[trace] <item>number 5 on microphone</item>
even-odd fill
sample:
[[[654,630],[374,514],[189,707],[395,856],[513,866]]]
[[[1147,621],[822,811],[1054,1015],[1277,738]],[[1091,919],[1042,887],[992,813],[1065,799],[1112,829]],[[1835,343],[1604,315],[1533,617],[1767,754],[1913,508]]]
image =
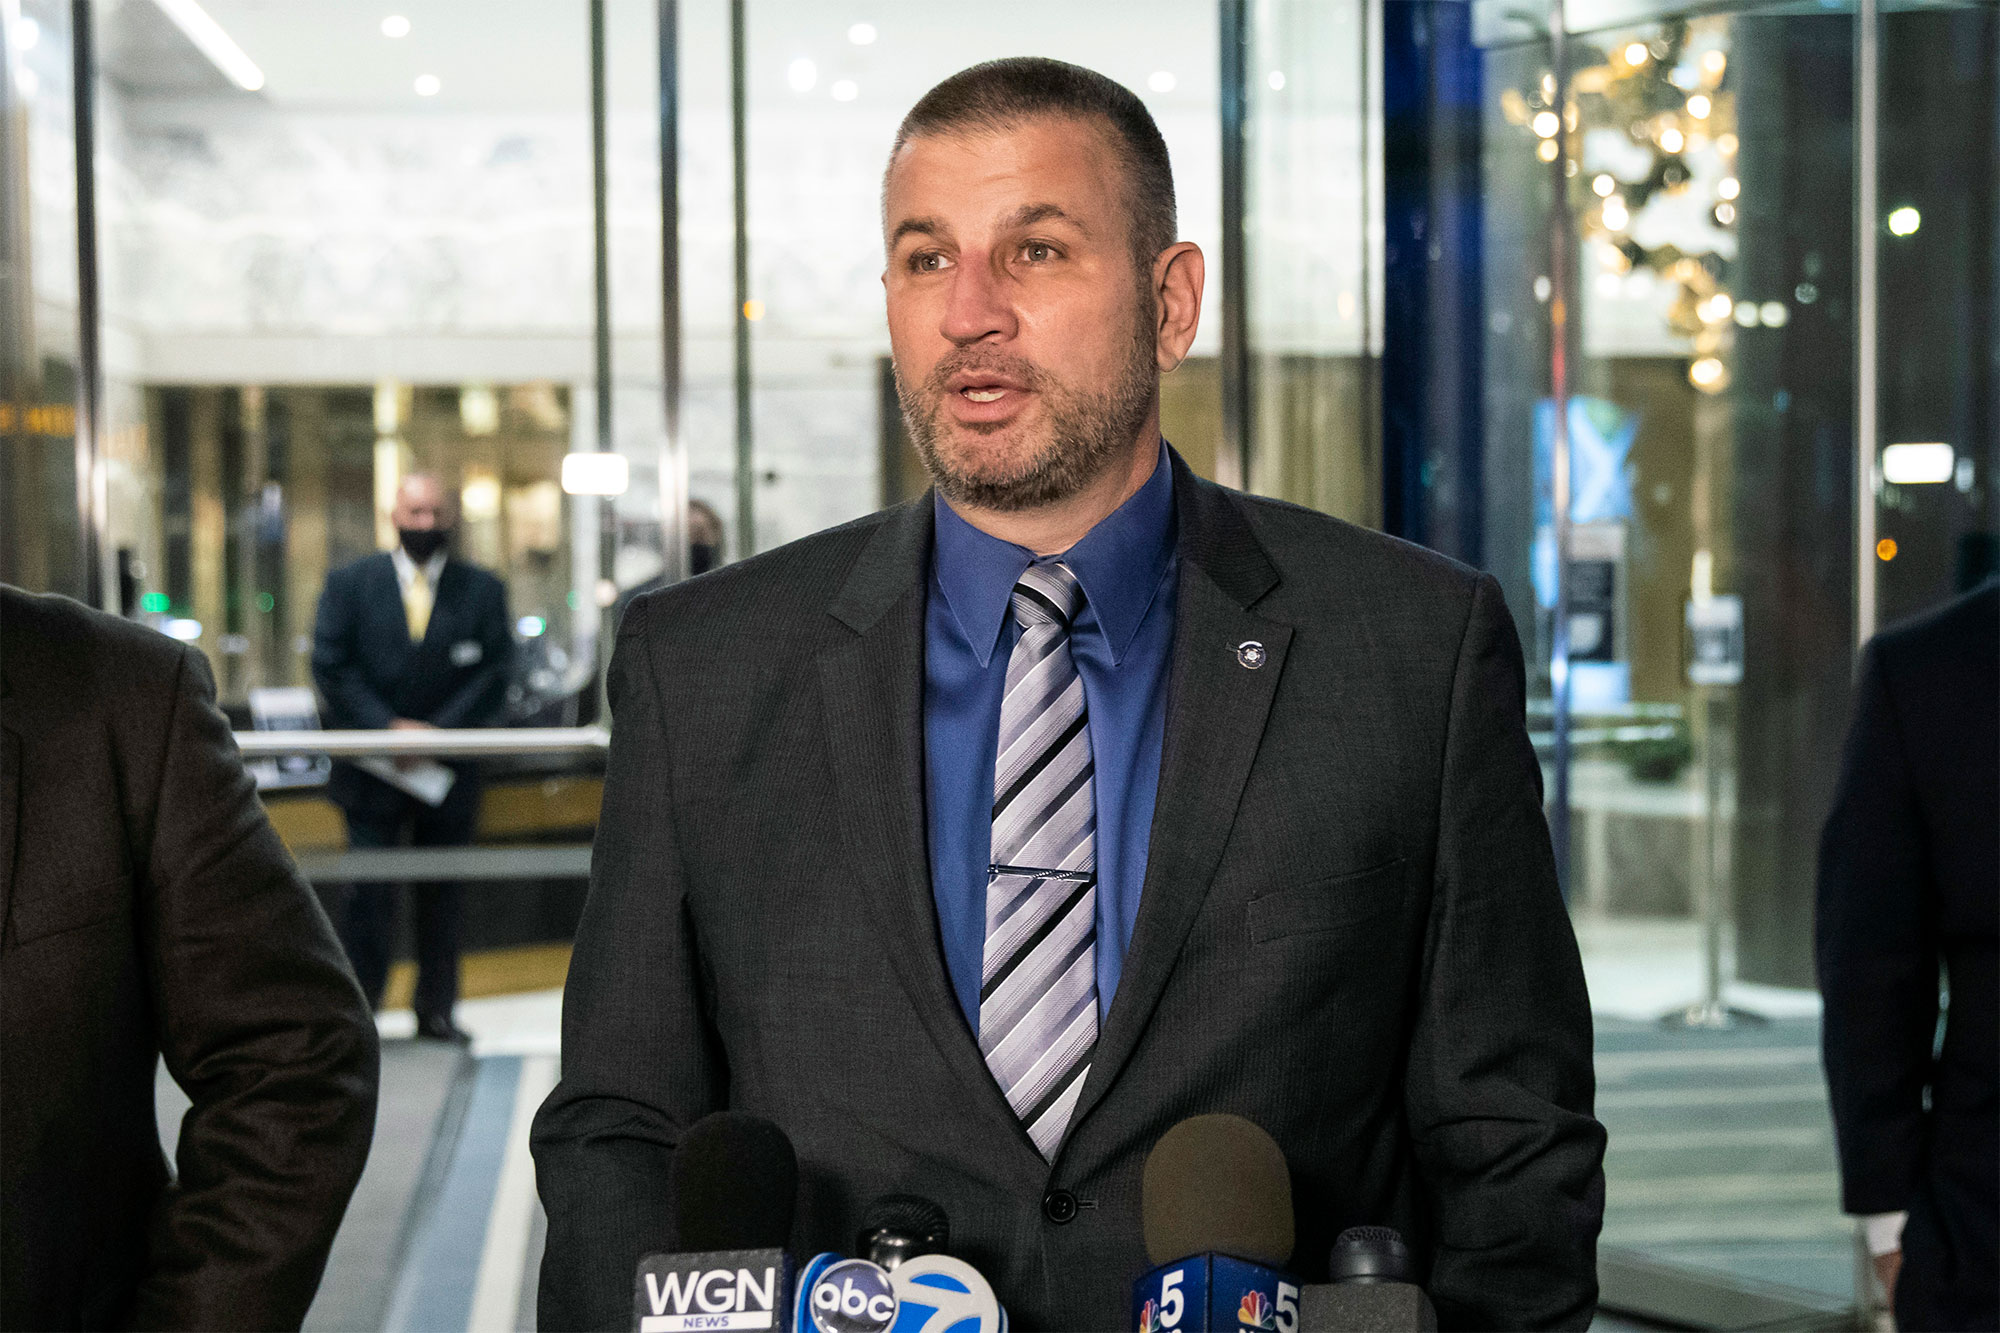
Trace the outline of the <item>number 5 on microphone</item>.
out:
[[[1187,1308],[1187,1297],[1182,1285],[1188,1273],[1183,1266],[1149,1274],[1149,1279],[1157,1282],[1157,1287],[1143,1295],[1136,1312],[1138,1333],[1167,1333],[1180,1328]]]
[[[1277,1285],[1276,1314],[1277,1333],[1296,1333],[1300,1288],[1292,1283],[1281,1281]]]

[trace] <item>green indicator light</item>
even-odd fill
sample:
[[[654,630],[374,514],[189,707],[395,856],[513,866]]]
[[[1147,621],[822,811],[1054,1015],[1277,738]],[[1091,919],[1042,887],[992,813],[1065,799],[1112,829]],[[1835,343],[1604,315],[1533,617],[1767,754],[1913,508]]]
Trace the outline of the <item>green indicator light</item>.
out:
[[[268,613],[273,612],[275,605],[275,597],[269,592],[262,592],[257,595],[256,602],[258,608],[261,612]]]
[[[171,606],[170,598],[164,592],[147,592],[141,596],[141,609],[149,613],[164,613],[170,610]]]
[[[572,590],[566,595],[566,601],[569,608],[573,610],[580,606],[580,597],[576,591]]]

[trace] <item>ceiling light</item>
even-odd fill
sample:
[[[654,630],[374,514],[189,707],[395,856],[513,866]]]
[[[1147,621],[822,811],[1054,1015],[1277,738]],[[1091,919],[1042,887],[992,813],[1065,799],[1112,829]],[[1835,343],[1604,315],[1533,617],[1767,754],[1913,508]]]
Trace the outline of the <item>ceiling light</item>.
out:
[[[1660,133],[1658,141],[1661,148],[1666,152],[1672,154],[1681,152],[1685,145],[1685,137],[1679,129],[1670,127]]]
[[[1724,71],[1727,61],[1727,56],[1722,50],[1712,49],[1704,54],[1701,61],[1702,69],[1712,77],[1719,77]]]
[[[417,77],[414,82],[414,89],[418,96],[429,97],[437,95],[441,90],[441,80],[434,74],[424,74]]]
[[[1616,180],[1608,174],[1600,174],[1592,181],[1592,188],[1598,196],[1607,198],[1616,190]]]
[[[1732,156],[1736,154],[1741,143],[1735,133],[1724,133],[1716,139],[1716,146],[1719,152],[1726,156]]]
[[[1602,209],[1602,221],[1608,229],[1615,231],[1624,229],[1630,222],[1629,210],[1621,199],[1613,198],[1607,200]]]
[[[1894,210],[1888,215],[1887,224],[1891,233],[1898,236],[1908,236],[1919,230],[1921,223],[1921,215],[1915,207],[1903,206]]]
[[[1707,392],[1717,392],[1726,384],[1726,370],[1722,362],[1716,357],[1710,356],[1697,359],[1689,368],[1689,379],[1697,388]]]
[[[1267,80],[1269,87],[1274,91],[1282,91],[1286,85],[1286,76],[1283,71],[1274,70],[1269,73]]]
[[[411,21],[404,15],[389,15],[382,20],[380,28],[383,35],[392,39],[406,37],[411,31]]]
[[[1644,64],[1650,54],[1646,44],[1639,42],[1634,42],[1627,45],[1623,53],[1625,61],[1628,65],[1635,67]]]
[[[1150,90],[1156,93],[1170,93],[1177,87],[1177,78],[1172,72],[1162,70],[1150,74],[1147,81]]]
[[[1718,183],[1717,192],[1722,199],[1731,200],[1738,198],[1740,191],[1740,181],[1734,177],[1725,177]]]
[[[1543,139],[1538,145],[1537,155],[1540,160],[1546,163],[1554,163],[1560,151],[1555,139]]]
[[[1733,317],[1739,326],[1748,328],[1757,327],[1761,320],[1760,307],[1752,302],[1746,301],[1737,304],[1733,311]]]
[[[849,29],[847,35],[849,42],[860,47],[873,44],[878,39],[878,32],[875,26],[864,22],[853,24]]]
[[[1766,301],[1760,307],[1760,317],[1764,326],[1774,328],[1782,327],[1789,321],[1789,308],[1779,301]]]
[[[1545,139],[1551,139],[1561,131],[1561,119],[1553,111],[1545,110],[1536,114],[1531,123],[1531,128],[1536,135]]]
[[[622,454],[607,452],[568,453],[562,460],[561,482],[564,492],[573,495],[617,496],[625,493],[629,485],[629,460]]]
[[[1705,94],[1697,93],[1687,99],[1686,108],[1689,115],[1696,120],[1707,119],[1713,108],[1712,100]]]
[[[157,5],[195,46],[231,81],[246,91],[258,91],[265,86],[265,75],[243,50],[201,6],[196,0],[154,0]]]
[[[831,86],[830,94],[834,100],[842,102],[852,102],[858,97],[858,84],[852,80],[843,80],[835,81]]]
[[[795,93],[803,94],[811,91],[817,82],[817,69],[815,64],[810,58],[798,57],[789,63],[786,73],[787,83]]]
[[[1883,481],[1898,485],[1939,484],[1952,479],[1956,461],[1955,451],[1948,442],[1892,443],[1883,450],[1881,461]]]

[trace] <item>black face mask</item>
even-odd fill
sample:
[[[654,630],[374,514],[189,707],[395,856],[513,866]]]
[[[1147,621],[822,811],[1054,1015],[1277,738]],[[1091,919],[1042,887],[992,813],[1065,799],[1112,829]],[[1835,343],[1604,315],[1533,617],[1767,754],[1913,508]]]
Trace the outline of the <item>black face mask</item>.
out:
[[[411,559],[419,564],[425,563],[445,546],[450,536],[450,529],[398,529],[401,546]]]
[[[690,547],[690,574],[698,575],[716,567],[718,555],[718,546],[708,543],[692,543]]]

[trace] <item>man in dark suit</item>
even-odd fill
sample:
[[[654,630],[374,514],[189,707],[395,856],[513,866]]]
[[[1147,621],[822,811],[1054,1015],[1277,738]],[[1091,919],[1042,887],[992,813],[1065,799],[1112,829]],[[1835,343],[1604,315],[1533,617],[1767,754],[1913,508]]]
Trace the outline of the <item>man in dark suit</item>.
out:
[[[1819,865],[1817,958],[1824,1001],[1824,1056],[1841,1163],[1844,1208],[1866,1218],[1869,1245],[1902,1329],[2000,1329],[2000,988],[1995,985],[2000,951],[2000,582],[1991,582],[1925,618],[1877,635],[1864,654],[1840,784],[1823,835]],[[1937,1044],[1941,967],[1949,997],[1942,1044]]]
[[[449,555],[448,544],[456,512],[451,494],[434,476],[418,473],[403,477],[391,516],[400,538],[395,550],[367,557],[330,574],[322,591],[315,630],[313,671],[333,729],[420,729],[495,726],[500,718],[513,642],[503,586],[493,574]],[[472,841],[479,809],[479,784],[474,764],[451,764],[452,783],[436,803],[348,763],[335,763],[328,792],[345,815],[351,847],[458,846]],[[461,885],[446,880],[413,887],[418,975],[413,1005],[420,1037],[465,1040],[452,1015],[458,996]],[[380,1005],[394,949],[397,885],[360,882],[345,898],[340,935],[371,1005]]]
[[[1603,1132],[1592,1116],[1591,1030],[1579,959],[1556,884],[1524,709],[1521,651],[1494,580],[1429,553],[1293,506],[1246,497],[1195,478],[1158,435],[1158,376],[1186,356],[1198,319],[1204,259],[1176,234],[1166,148],[1139,99],[1100,75],[1047,60],[980,65],[940,84],[904,120],[885,179],[886,298],[899,392],[936,493],[637,601],[624,622],[611,672],[614,738],[588,902],[565,995],[563,1080],[539,1114],[533,1139],[549,1226],[540,1292],[543,1328],[629,1327],[634,1260],[670,1245],[669,1164],[682,1133],[724,1106],[774,1119],[801,1161],[797,1250],[847,1250],[870,1201],[892,1190],[932,1197],[950,1215],[953,1251],[987,1273],[1019,1328],[1123,1328],[1141,1271],[1140,1171],[1160,1134],[1192,1114],[1233,1111],[1271,1132],[1293,1168],[1300,1274],[1323,1278],[1330,1240],[1348,1224],[1394,1224],[1410,1239],[1445,1323],[1465,1327],[1585,1326],[1594,1307]]]
[[[220,712],[203,655],[149,629],[55,598],[0,587],[0,1192],[0,1329],[299,1327],[372,1139],[378,1070],[376,1031],[325,917],[266,819]],[[193,1104],[180,1125],[176,1177],[162,1156],[153,1095],[159,1057]]]

